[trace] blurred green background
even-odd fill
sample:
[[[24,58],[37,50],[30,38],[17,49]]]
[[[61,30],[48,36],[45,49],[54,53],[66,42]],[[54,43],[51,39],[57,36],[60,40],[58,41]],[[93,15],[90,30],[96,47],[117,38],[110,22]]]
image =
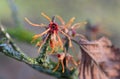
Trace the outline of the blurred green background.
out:
[[[0,0],[0,21],[3,26],[12,34],[13,34],[14,38],[18,38],[18,39],[23,41],[30,42],[33,34],[40,33],[41,29],[42,28],[34,27],[30,26],[24,19],[26,17],[34,23],[48,23],[48,21],[42,16],[39,14],[42,12],[46,13],[47,15],[51,17],[54,15],[58,15],[62,16],[66,23],[69,19],[74,16],[76,19],[74,23],[79,22],[85,21],[89,19],[92,25],[99,24],[106,30],[109,31],[110,35],[109,37],[116,46],[120,47],[120,40],[119,42],[120,36],[120,0]],[[33,78],[35,79],[39,78],[40,79],[39,73],[35,74],[33,73],[37,71],[31,70],[27,75],[27,78],[25,76],[25,75],[22,77],[17,75],[23,74],[23,72],[28,72],[24,70],[28,66],[25,66],[21,67],[23,70],[21,71],[17,71],[22,73],[17,73],[13,72],[14,76],[12,74],[10,75],[8,72],[9,67],[7,68],[2,66],[5,66],[5,64],[9,64],[9,62],[15,62],[15,64],[10,65],[11,68],[11,65],[14,69],[15,67],[14,72],[16,68],[17,69],[15,65],[19,62],[12,60],[1,54],[0,59],[0,79],[33,79]],[[35,55],[33,54],[33,50],[37,51],[34,49],[30,51],[30,44],[23,43],[23,42],[18,41],[16,42],[26,53],[27,51],[29,55],[34,56],[32,55],[37,56],[37,54]],[[9,3],[9,1],[13,1],[15,6],[17,11],[17,15],[16,15],[19,20],[20,24],[16,24],[16,23],[13,16],[14,16],[12,12],[13,12],[11,7]],[[83,31],[84,33],[84,27],[83,27],[78,31]],[[7,76],[12,76],[10,77],[12,78],[6,77],[6,74],[8,74]],[[6,59],[6,60],[4,63],[1,62],[5,59]],[[28,76],[31,73],[33,77]],[[1,74],[4,72],[6,72],[5,74]],[[41,75],[46,78],[46,74],[45,76]],[[7,61],[8,60],[7,59],[9,59],[11,60]],[[20,62],[19,64],[21,64]],[[29,67],[28,69],[30,69]],[[42,77],[41,79],[43,79]],[[53,79],[52,77],[51,79]],[[9,71],[10,73],[10,70]]]
[[[62,16],[65,21],[67,22],[71,17],[75,16],[76,18],[75,22],[79,22],[84,21],[88,19],[90,20],[92,24],[102,24],[103,28],[111,32],[112,35],[111,38],[113,41],[113,43],[117,44],[119,46],[120,44],[118,38],[120,37],[119,33],[120,19],[120,8],[119,10],[120,5],[120,1],[118,0],[73,0],[64,0],[35,0],[37,1],[29,0],[25,0],[27,1],[21,0],[14,0],[14,4],[16,5],[18,13],[18,17],[23,24],[26,29],[31,30],[30,27],[26,27],[29,25],[26,21],[25,23],[24,17],[26,17],[30,19],[33,23],[44,23],[48,22],[45,18],[40,15],[41,12],[43,12],[50,16],[51,17],[56,14]],[[13,24],[15,24],[12,16],[12,12],[8,1],[12,1],[10,0],[0,0],[0,19],[2,24],[9,27],[12,26],[16,26]],[[36,34],[37,31],[37,29],[32,32],[35,32]],[[32,29],[34,29],[33,26]]]

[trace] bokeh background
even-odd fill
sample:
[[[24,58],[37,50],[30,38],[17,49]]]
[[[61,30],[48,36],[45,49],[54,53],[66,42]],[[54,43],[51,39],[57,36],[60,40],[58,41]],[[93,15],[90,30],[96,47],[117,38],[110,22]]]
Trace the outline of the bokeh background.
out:
[[[27,23],[24,19],[26,17],[34,23],[40,24],[41,23],[48,23],[48,21],[39,13],[43,12],[50,16],[51,17],[54,15],[58,15],[62,16],[66,23],[69,19],[74,16],[76,19],[74,23],[77,22],[81,22],[86,21],[86,20],[90,22],[91,26],[95,26],[99,25],[103,28],[101,29],[106,31],[108,35],[105,35],[110,38],[110,39],[113,43],[115,45],[118,47],[120,47],[120,22],[120,0],[0,0],[0,22],[11,35],[15,42],[21,49],[23,51],[27,54],[32,57],[36,57],[38,55],[37,50],[34,46],[34,45],[30,43],[30,41],[32,37],[33,34],[39,33],[42,31],[41,28],[35,27],[33,27]],[[0,79],[49,79],[56,79],[48,75],[41,73],[38,72],[29,67],[25,64],[17,61],[5,56],[4,55],[0,53]],[[86,30],[85,27],[82,27],[77,31],[83,34],[85,34]]]

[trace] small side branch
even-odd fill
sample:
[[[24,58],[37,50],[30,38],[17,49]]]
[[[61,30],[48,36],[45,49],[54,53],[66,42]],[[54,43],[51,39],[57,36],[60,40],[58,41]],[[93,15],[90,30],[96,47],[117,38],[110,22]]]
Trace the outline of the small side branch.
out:
[[[6,55],[19,61],[26,62],[24,63],[31,64],[38,64],[35,60],[29,57],[23,53],[19,52],[21,51],[14,50],[12,46],[9,44],[0,44],[0,52],[1,52]]]
[[[26,63],[27,65],[40,72],[42,72],[49,75],[53,76],[59,79],[64,79],[62,78],[67,79],[76,79],[77,77],[74,73],[74,71],[70,71],[68,70],[64,73],[61,72],[61,70],[54,72],[53,72],[53,65],[54,65],[50,60],[50,65],[48,66],[52,66],[52,67],[49,67],[49,68],[44,65],[43,64],[44,63],[41,63],[40,64],[39,59],[43,59],[45,58],[44,57],[43,55],[43,58],[42,57],[41,55],[36,58],[32,58],[28,56],[20,50],[17,46],[12,40],[9,35],[4,29],[3,26],[0,25],[0,53],[2,53],[7,56],[14,59],[19,61],[22,62]],[[43,54],[45,54],[46,51],[43,52],[42,50],[41,54],[45,55]],[[43,50],[47,48],[46,47],[46,45],[44,45],[45,47],[43,47]],[[44,62],[45,65],[46,62]]]

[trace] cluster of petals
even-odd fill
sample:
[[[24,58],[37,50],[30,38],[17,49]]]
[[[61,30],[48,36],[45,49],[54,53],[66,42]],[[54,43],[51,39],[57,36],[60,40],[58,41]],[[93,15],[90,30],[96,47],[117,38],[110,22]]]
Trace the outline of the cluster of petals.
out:
[[[58,49],[59,49],[59,46],[64,52],[64,40],[62,39],[61,38],[59,34],[63,34],[61,35],[64,36],[68,39],[69,45],[69,47],[72,47],[72,43],[71,39],[76,36],[78,36],[83,37],[83,36],[77,33],[76,34],[76,29],[85,24],[86,24],[86,22],[82,22],[78,23],[72,25],[73,21],[74,23],[75,17],[71,18],[66,24],[65,21],[62,19],[63,18],[57,15],[52,17],[52,19],[47,16],[46,14],[42,13],[40,14],[45,17],[49,22],[49,24],[48,25],[41,23],[42,24],[37,24],[33,23],[29,20],[26,17],[25,19],[30,25],[38,27],[42,27],[45,28],[45,31],[39,34],[34,35],[33,37],[33,41],[34,41],[39,38],[44,38],[38,42],[37,42],[36,46],[38,46],[39,47],[38,52],[40,51],[42,46],[45,44],[49,37],[49,45],[51,48],[52,49],[50,53],[51,54],[57,51],[55,50]],[[56,67],[55,67],[53,71],[56,71],[58,68],[61,62],[62,67],[62,71],[63,73],[65,69],[63,68],[65,67],[63,62],[65,58],[66,64],[67,68],[68,67],[68,63],[71,62],[76,66],[78,65],[77,63],[70,54],[66,53],[68,54],[61,52],[63,53],[58,53],[54,55],[56,55],[58,59],[58,63]],[[59,25],[55,22],[55,18],[59,18],[58,19],[61,23],[61,25]]]

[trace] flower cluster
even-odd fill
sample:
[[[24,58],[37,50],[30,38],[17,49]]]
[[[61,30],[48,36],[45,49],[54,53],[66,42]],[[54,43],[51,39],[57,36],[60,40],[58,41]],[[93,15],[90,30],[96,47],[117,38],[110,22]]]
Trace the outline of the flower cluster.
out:
[[[76,29],[81,26],[85,24],[86,24],[86,22],[78,23],[77,23],[73,25],[72,26],[73,21],[74,23],[75,17],[71,18],[68,22],[68,23],[65,24],[64,19],[63,21],[62,17],[58,16],[58,15],[53,17],[52,19],[47,16],[46,14],[42,13],[40,14],[45,17],[49,22],[49,24],[48,25],[41,23],[43,24],[35,24],[31,22],[31,21],[26,18],[25,19],[29,24],[33,26],[44,27],[46,30],[43,32],[39,34],[34,35],[33,37],[33,41],[41,37],[44,38],[35,45],[39,47],[38,53],[41,49],[41,48],[46,42],[49,36],[50,38],[49,37],[50,41],[49,39],[49,45],[52,50],[51,49],[50,54],[54,54],[53,53],[58,51],[55,49],[59,49],[59,46],[64,52],[64,46],[63,41],[65,40],[61,39],[61,38],[59,34],[61,34],[66,37],[69,42],[69,47],[72,47],[72,44],[71,39],[76,36],[84,37],[81,35],[76,33]],[[68,67],[68,63],[71,62],[76,66],[79,64],[74,60],[73,56],[67,53],[63,53],[63,52],[61,53],[56,53],[55,56],[57,56],[58,60],[58,64],[57,65],[54,69],[53,71],[56,71],[58,68],[61,62],[62,68],[62,72],[66,71],[65,70],[64,66],[65,68],[65,66],[63,62],[64,62],[65,59],[67,69]],[[58,25],[55,21],[56,16],[58,18],[61,23],[61,25]]]
[[[45,39],[44,39],[38,43],[37,42],[37,46],[39,46],[39,52],[41,48],[46,41],[49,35],[51,35],[50,40],[50,46],[52,49],[51,53],[53,53],[55,51],[55,47],[61,47],[59,48],[63,49],[63,43],[59,35],[59,33],[63,34],[65,36],[69,39],[69,45],[71,48],[72,44],[70,38],[70,36],[62,30],[61,26],[59,26],[55,21],[54,23],[55,19],[54,21],[55,17],[55,15],[52,19],[52,20],[46,15],[44,13],[40,13],[47,19],[48,19],[50,23],[48,25],[44,24],[35,24],[31,22],[26,18],[25,19],[27,22],[33,26],[36,26],[45,27],[46,29],[44,32],[33,36],[33,41],[39,38],[40,36],[41,38],[44,34],[46,36]]]
[[[63,53],[58,53],[53,55],[56,56],[58,59],[58,63],[56,67],[54,68],[53,72],[55,72],[58,68],[61,62],[62,68],[62,72],[63,74],[65,70],[64,59],[66,63],[65,63],[67,68],[69,69],[68,64],[70,63],[76,66],[78,66],[79,62],[78,64],[74,59],[73,56],[68,53],[62,52]],[[70,68],[70,70],[72,69],[74,68]]]
[[[78,36],[84,38],[84,36],[80,34],[76,33],[76,29],[77,29],[82,26],[88,23],[85,21],[86,22],[82,22],[76,23],[72,25],[73,21],[74,23],[75,17],[71,18],[68,22],[68,23],[65,24],[65,22],[62,17],[57,15],[56,17],[59,19],[62,24],[61,27],[62,25],[62,30],[69,35],[73,37]]]

